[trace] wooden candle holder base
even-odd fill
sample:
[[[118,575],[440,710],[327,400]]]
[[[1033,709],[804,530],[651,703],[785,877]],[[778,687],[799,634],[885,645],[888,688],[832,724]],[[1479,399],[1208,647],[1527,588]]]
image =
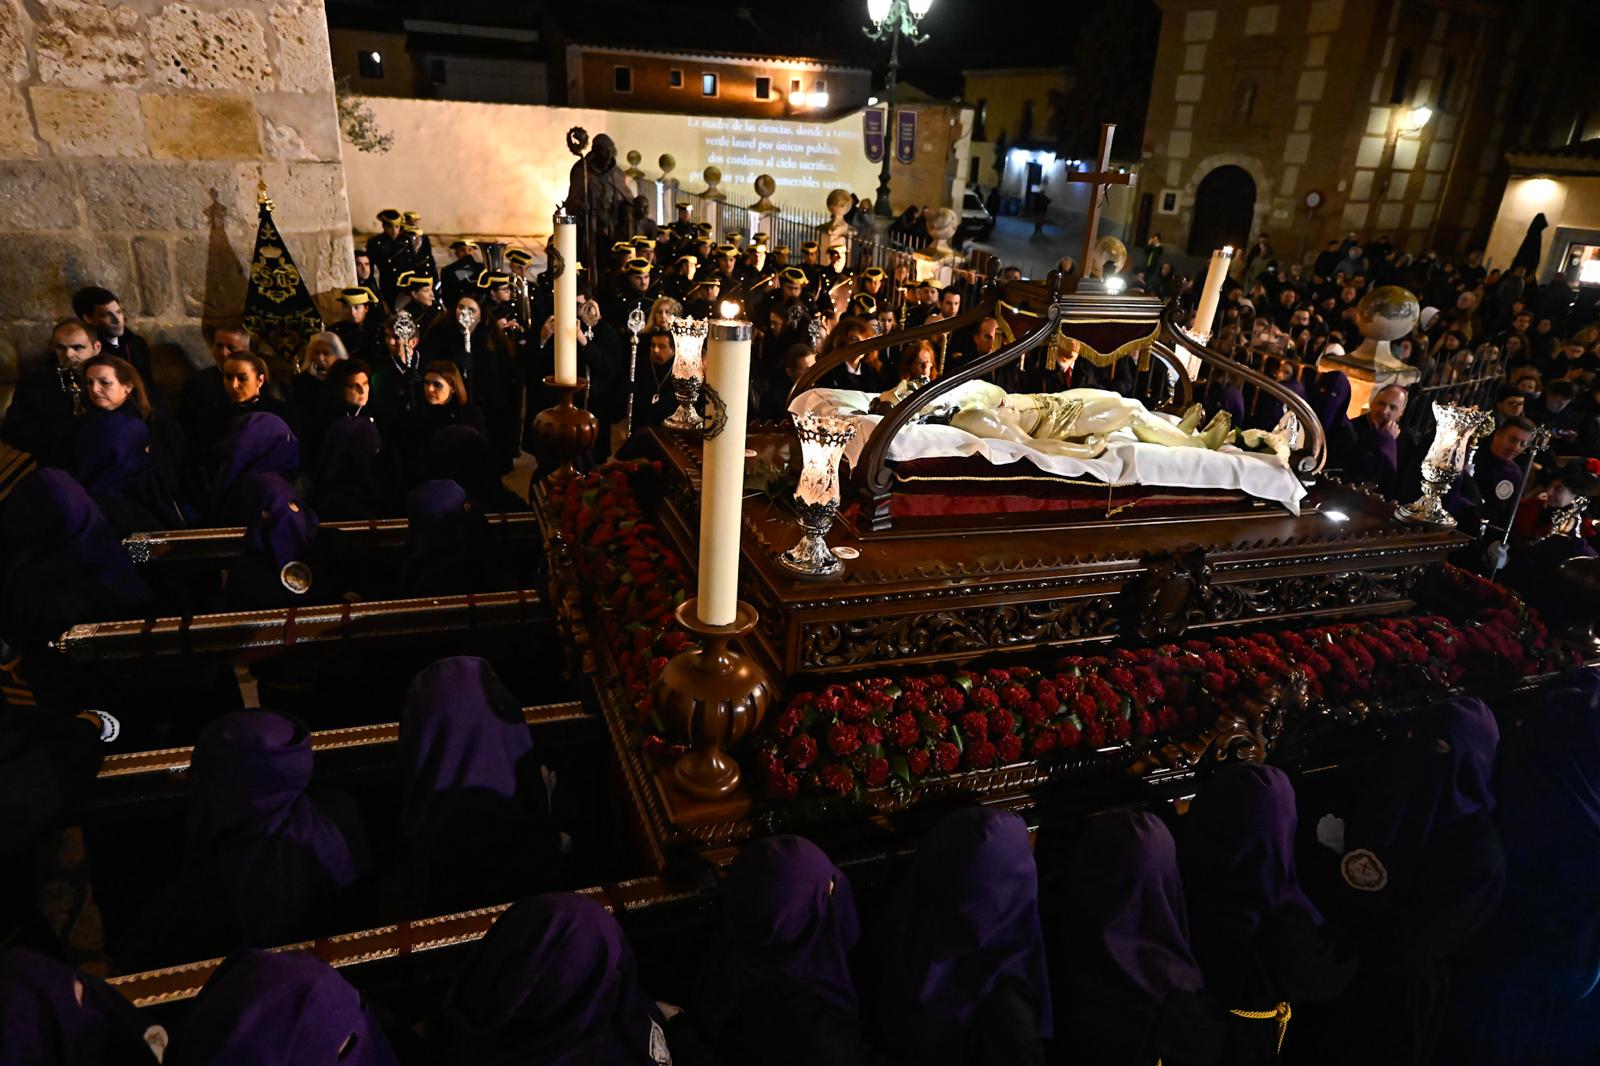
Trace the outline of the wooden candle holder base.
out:
[[[583,378],[572,384],[559,383],[552,375],[544,378],[544,385],[559,395],[556,404],[538,413],[533,423],[533,435],[541,450],[540,460],[551,459],[556,465],[550,476],[570,476],[573,472],[573,461],[594,446],[598,439],[600,423],[591,412],[576,406],[575,398],[587,388],[587,380]]]
[[[697,599],[691,598],[677,608],[677,622],[701,643],[701,648],[683,651],[670,660],[655,685],[653,696],[660,719],[692,748],[673,765],[664,782],[691,801],[712,805],[728,799],[740,784],[740,769],[725,750],[758,727],[774,698],[774,686],[763,667],[754,658],[730,647],[731,640],[748,635],[755,627],[759,616],[752,606],[740,600],[733,624],[720,626],[701,623],[697,613]]]

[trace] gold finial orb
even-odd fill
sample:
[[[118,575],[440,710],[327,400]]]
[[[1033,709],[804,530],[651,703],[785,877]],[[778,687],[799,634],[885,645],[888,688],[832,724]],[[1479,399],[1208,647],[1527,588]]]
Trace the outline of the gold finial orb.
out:
[[[1094,244],[1094,258],[1097,269],[1095,274],[1100,277],[1120,272],[1127,261],[1128,253],[1126,246],[1118,237],[1107,235],[1099,238]]]

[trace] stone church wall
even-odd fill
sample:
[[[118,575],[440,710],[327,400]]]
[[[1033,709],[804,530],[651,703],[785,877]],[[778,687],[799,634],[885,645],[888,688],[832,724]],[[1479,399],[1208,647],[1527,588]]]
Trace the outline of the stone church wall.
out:
[[[280,228],[313,292],[321,297],[349,281],[352,267],[350,228],[324,12],[321,0],[191,0],[0,0],[0,228],[0,406],[6,402],[19,365],[43,356],[51,322],[70,315],[70,294],[82,285],[100,284],[117,292],[134,328],[156,347],[156,377],[170,391],[190,365],[205,361],[202,326],[239,316],[256,223],[256,183],[267,181]]]

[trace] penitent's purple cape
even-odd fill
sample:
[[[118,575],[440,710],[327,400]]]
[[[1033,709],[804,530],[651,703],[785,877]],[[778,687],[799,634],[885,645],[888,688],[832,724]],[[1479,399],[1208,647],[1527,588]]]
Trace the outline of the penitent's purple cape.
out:
[[[571,893],[555,893],[523,899],[499,918],[452,987],[444,1006],[461,1030],[452,1062],[464,1066],[653,1066],[652,1046],[664,1048],[665,1038],[656,1009],[639,987],[635,957],[615,919],[599,903]]]
[[[745,847],[733,863],[722,887],[722,926],[701,964],[693,1010],[701,1028],[715,1040],[743,998],[774,978],[802,983],[817,997],[853,1015],[858,1007],[847,956],[859,938],[860,926],[851,883],[818,846],[802,837],[784,835],[759,840]]]
[[[356,881],[361,871],[342,830],[306,793],[314,767],[308,729],[299,722],[263,709],[227,713],[208,724],[197,738],[189,776],[187,847],[192,862],[204,860],[214,864],[238,923],[253,940],[275,938],[327,904],[340,891]]]
[[[367,1011],[358,992],[332,967],[306,952],[271,952],[250,948],[232,953],[206,982],[167,1058],[168,1066],[394,1066],[398,1062],[385,1034]]]
[[[1053,1027],[1048,1005],[1051,1001],[1038,909],[1038,876],[1025,823],[1015,814],[972,807],[946,816],[921,840],[911,870],[896,892],[880,981],[881,1023],[890,1045],[902,1051],[908,1061],[934,1063],[961,1062],[969,1044],[969,1027],[987,997],[1004,978],[1024,980],[1042,1009],[1041,1035],[1049,1037]]]

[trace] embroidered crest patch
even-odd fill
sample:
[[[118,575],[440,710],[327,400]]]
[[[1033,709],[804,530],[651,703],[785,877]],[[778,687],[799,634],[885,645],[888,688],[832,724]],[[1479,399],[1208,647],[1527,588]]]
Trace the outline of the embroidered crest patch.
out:
[[[1388,884],[1388,874],[1386,868],[1374,853],[1367,849],[1359,848],[1346,853],[1341,862],[1341,872],[1345,881],[1350,887],[1359,891],[1372,892],[1381,891]]]
[[[1510,479],[1505,479],[1497,483],[1494,489],[1495,496],[1501,500],[1509,500],[1515,491],[1515,486]]]
[[[312,570],[307,564],[297,561],[292,561],[283,566],[280,572],[280,581],[288,591],[297,595],[303,595],[309,591],[312,585]]]

